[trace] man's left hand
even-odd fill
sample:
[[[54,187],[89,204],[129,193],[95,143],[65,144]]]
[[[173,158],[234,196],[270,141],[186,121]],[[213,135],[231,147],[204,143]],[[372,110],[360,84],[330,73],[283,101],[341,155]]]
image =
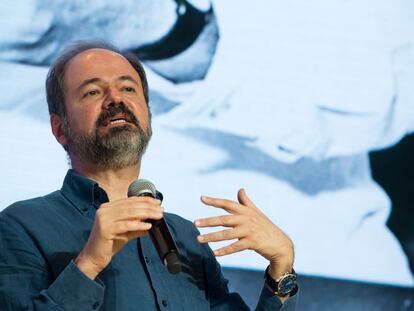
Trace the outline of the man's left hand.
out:
[[[211,233],[199,235],[197,240],[201,243],[205,243],[232,240],[238,240],[227,246],[218,249],[213,252],[217,256],[223,256],[248,249],[253,250],[270,261],[270,267],[269,272],[272,277],[276,279],[284,273],[292,271],[294,251],[293,244],[286,234],[274,224],[271,221],[263,212],[261,212],[249,198],[243,188],[238,191],[238,202],[224,199],[213,198],[204,196],[200,198],[204,204],[223,209],[230,214],[195,220],[195,225],[200,228],[205,227],[215,227],[220,226],[227,227],[227,229]]]

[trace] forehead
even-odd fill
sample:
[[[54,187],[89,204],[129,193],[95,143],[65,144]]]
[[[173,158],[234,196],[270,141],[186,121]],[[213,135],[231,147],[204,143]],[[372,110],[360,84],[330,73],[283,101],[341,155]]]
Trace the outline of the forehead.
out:
[[[125,57],[115,52],[103,49],[91,49],[80,53],[69,61],[66,67],[64,78],[65,85],[68,91],[74,90],[77,86],[85,80],[95,78],[99,78],[103,80],[107,80],[124,75],[130,75],[140,81],[139,75],[134,68]]]

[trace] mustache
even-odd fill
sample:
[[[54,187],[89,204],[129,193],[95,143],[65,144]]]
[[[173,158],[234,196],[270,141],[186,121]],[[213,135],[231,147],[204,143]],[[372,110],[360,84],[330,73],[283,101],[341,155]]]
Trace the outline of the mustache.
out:
[[[96,122],[96,127],[103,126],[107,123],[108,119],[109,120],[117,115],[122,114],[126,116],[128,121],[138,127],[140,126],[140,123],[131,110],[123,104],[119,104],[121,105],[117,105],[111,106],[100,114]]]

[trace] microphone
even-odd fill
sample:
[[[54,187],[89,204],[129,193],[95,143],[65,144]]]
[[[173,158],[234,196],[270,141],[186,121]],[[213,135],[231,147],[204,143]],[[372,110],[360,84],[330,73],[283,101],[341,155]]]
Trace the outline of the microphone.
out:
[[[158,253],[161,260],[167,268],[170,273],[175,274],[181,271],[181,265],[177,248],[168,228],[164,218],[157,220],[147,220],[153,225],[149,231],[149,235]],[[128,197],[137,196],[148,196],[153,198],[162,199],[162,194],[157,191],[153,183],[144,179],[138,179],[130,184],[128,191]]]

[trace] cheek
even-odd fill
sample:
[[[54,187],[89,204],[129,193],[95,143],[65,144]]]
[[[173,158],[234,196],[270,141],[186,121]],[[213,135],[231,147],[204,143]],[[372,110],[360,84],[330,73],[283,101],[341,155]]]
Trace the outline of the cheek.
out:
[[[82,132],[86,132],[90,133],[94,129],[96,121],[98,114],[94,110],[89,107],[85,105],[86,106],[79,107],[76,111],[72,111],[71,117],[69,120],[69,124],[72,130],[72,131],[77,132],[80,130]]]
[[[149,120],[149,112],[148,107],[143,96],[141,97],[137,97],[126,100],[125,102],[127,106],[133,113],[136,117],[144,130],[148,129],[150,121]]]
[[[149,116],[149,112],[148,108],[144,107],[143,107],[139,109],[138,116],[140,122],[144,130],[148,129],[150,124]]]

